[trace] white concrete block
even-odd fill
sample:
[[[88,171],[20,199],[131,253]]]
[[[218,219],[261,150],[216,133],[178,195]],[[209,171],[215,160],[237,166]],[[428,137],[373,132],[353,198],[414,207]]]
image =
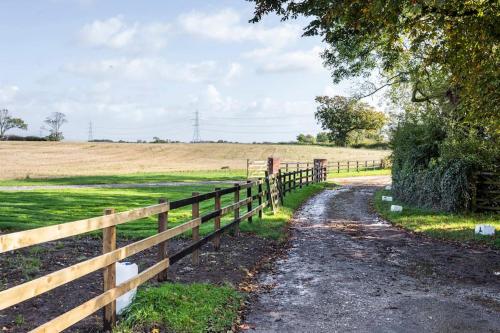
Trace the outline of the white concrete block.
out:
[[[393,200],[392,196],[382,196],[382,201],[385,201],[392,202]]]
[[[402,212],[403,208],[402,206],[396,205],[391,205],[391,212]]]
[[[495,235],[495,227],[491,225],[484,224],[480,224],[475,226],[475,234],[482,235]]]
[[[385,185],[385,190],[392,190],[392,186],[391,185],[387,185],[386,187]]]
[[[137,275],[138,275],[138,265],[133,263],[127,262],[116,262],[116,286]],[[116,310],[119,315],[128,305],[130,305],[137,292],[137,288],[136,288],[119,297],[116,301]]]

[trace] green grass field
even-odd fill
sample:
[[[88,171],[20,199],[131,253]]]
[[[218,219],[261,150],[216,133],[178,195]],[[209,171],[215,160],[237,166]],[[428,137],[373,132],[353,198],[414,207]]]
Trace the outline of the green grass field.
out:
[[[485,245],[500,249],[500,238],[497,234],[500,230],[500,219],[498,215],[492,214],[468,214],[468,215],[437,212],[413,207],[397,202],[386,202],[382,201],[382,195],[390,195],[390,191],[380,190],[375,195],[375,200],[374,204],[375,208],[383,217],[397,225],[409,230],[427,235],[434,238],[480,244]],[[496,227],[497,232],[496,236],[478,236],[474,234],[474,229],[476,224],[490,224]],[[400,204],[404,207],[402,213],[390,212],[390,204]]]
[[[29,229],[83,219],[101,215],[105,208],[114,208],[118,212],[140,207],[156,204],[159,198],[163,197],[171,201],[189,197],[194,192],[203,193],[213,191],[214,187],[207,185],[200,186],[188,186],[149,188],[117,189],[78,189],[56,190],[43,190],[8,192],[0,192],[0,230],[6,232]],[[281,221],[289,217],[288,208],[293,209],[309,195],[322,188],[322,184],[316,184],[298,191],[287,197],[283,210],[275,215],[266,215],[265,224],[269,222],[269,228],[261,229],[256,223],[248,226],[243,222],[240,229],[265,234],[272,238],[279,238],[279,234],[274,230]],[[155,217],[150,217],[118,226],[118,236],[124,238],[142,238],[155,234],[157,229],[157,221]],[[169,211],[169,227],[173,227],[189,220],[191,216],[191,206]],[[199,211],[203,214],[213,210],[214,202],[210,200],[201,203]],[[209,222],[201,226],[200,231],[203,235],[211,231],[214,224]],[[226,206],[233,202],[233,194],[222,196],[222,206]],[[223,224],[231,220],[231,216],[227,216],[222,219]],[[246,194],[242,191],[239,197],[244,198]]]
[[[176,172],[154,173],[139,173],[119,175],[82,176],[47,178],[38,178],[8,179],[0,180],[0,186],[21,186],[44,185],[74,185],[117,184],[148,183],[173,182],[186,182],[209,181],[242,180],[246,178],[246,170],[214,170],[212,171],[192,171]]]
[[[391,169],[381,169],[377,170],[365,170],[357,172],[355,171],[342,171],[339,173],[332,171],[328,173],[327,177],[330,178],[337,178],[352,177],[369,176],[390,175],[391,175]]]

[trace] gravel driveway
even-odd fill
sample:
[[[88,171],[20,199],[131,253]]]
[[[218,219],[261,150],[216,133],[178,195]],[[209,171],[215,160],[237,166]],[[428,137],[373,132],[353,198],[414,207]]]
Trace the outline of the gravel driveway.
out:
[[[293,224],[289,251],[286,256],[276,262],[273,270],[260,276],[259,280],[265,289],[248,308],[245,319],[249,332],[500,332],[500,252],[492,250],[467,248],[411,235],[380,220],[371,208],[370,201],[377,186],[357,182],[337,190],[327,190],[310,199],[296,214]]]

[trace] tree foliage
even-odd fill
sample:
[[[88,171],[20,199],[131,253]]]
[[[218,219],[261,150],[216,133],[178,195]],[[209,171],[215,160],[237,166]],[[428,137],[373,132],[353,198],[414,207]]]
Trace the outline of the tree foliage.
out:
[[[16,128],[24,130],[27,130],[27,125],[22,119],[18,118],[14,118],[12,117],[7,109],[4,109],[0,110],[0,139],[4,139],[5,135],[5,134],[8,130]]]
[[[316,136],[316,141],[319,143],[328,143],[329,141],[329,137],[327,132],[319,132]]]
[[[307,134],[299,134],[297,137],[297,141],[298,143],[307,144],[314,144],[316,143],[316,139],[313,135]]]
[[[339,145],[346,146],[349,142],[349,134],[355,131],[368,130],[380,130],[386,122],[386,117],[383,112],[376,111],[374,108],[365,103],[360,102],[355,99],[341,96],[327,97],[329,96],[319,96],[315,99],[319,104],[315,116],[318,121],[324,130],[328,130],[329,139]]]
[[[311,19],[304,32],[306,36],[320,35],[330,47],[323,53],[325,64],[331,68],[334,81],[356,76],[370,75],[376,68],[381,70],[389,86],[408,85],[411,90],[411,99],[415,102],[437,102],[450,104],[446,111],[453,114],[452,118],[468,126],[482,127],[489,135],[498,135],[499,127],[498,116],[500,99],[499,95],[500,75],[500,2],[496,0],[475,0],[471,1],[455,0],[408,0],[394,1],[376,0],[340,1],[308,0],[299,1],[285,0],[249,0],[255,3],[255,15],[252,21],[257,22],[265,15],[274,12],[286,20],[304,16]]]
[[[51,141],[60,141],[64,139],[63,132],[62,134],[61,128],[63,124],[67,122],[67,120],[65,114],[60,112],[54,112],[48,117],[47,117],[44,122],[49,126],[50,135],[49,133],[48,139]]]

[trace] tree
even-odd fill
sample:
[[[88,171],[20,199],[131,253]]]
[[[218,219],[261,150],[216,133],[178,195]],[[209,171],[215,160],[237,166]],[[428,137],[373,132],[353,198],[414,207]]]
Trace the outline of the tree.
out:
[[[5,135],[5,134],[8,130],[16,128],[24,130],[27,130],[27,125],[23,120],[19,118],[15,118],[11,117],[8,110],[7,109],[3,109],[1,110],[0,111],[0,139],[4,139]]]
[[[319,96],[315,99],[319,104],[315,116],[318,121],[321,125],[323,129],[329,131],[328,135],[330,139],[338,145],[345,146],[348,144],[349,134],[355,131],[364,130],[368,131],[373,130],[379,130],[383,127],[387,120],[385,114],[376,110],[372,107],[365,103],[360,102],[355,99],[341,96],[327,97],[329,96]]]
[[[60,141],[64,139],[63,134],[61,130],[62,125],[67,122],[65,114],[60,112],[54,112],[50,116],[46,118],[44,122],[49,126],[49,129],[50,133],[48,137],[50,141]]]
[[[329,47],[323,53],[325,64],[330,67],[335,82],[351,77],[369,75],[378,68],[386,80],[364,95],[368,95],[388,86],[408,85],[411,90],[410,98],[413,102],[428,103],[448,103],[448,112],[454,114],[452,118],[471,126],[482,126],[491,136],[495,133],[498,116],[500,65],[500,15],[500,2],[496,0],[473,1],[453,0],[442,1],[428,0],[402,0],[398,1],[370,0],[353,1],[349,0],[328,1],[322,0],[249,0],[255,3],[255,15],[251,22],[258,22],[265,14],[276,13],[285,20],[305,17],[310,20],[304,31],[305,36],[321,36]]]
[[[321,132],[316,135],[316,141],[319,143],[328,143],[329,141],[328,133],[324,132]]]
[[[315,137],[309,134],[299,134],[297,137],[297,141],[298,143],[309,144],[315,144],[316,142],[316,141]]]

